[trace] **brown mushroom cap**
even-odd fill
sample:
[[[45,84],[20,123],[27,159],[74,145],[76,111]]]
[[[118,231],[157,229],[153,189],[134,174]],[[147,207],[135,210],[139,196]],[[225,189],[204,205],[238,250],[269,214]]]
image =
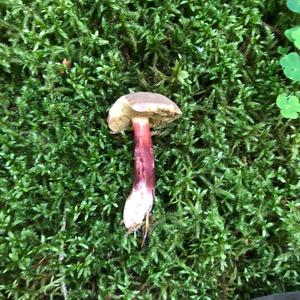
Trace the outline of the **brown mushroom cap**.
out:
[[[114,103],[109,112],[108,119],[108,124],[110,129],[115,133],[126,130],[132,130],[131,119],[138,117],[145,117],[149,118],[149,123],[150,127],[155,127],[162,124],[171,122],[181,116],[182,112],[176,104],[168,98],[162,95],[157,93],[145,92],[136,92],[121,97]]]

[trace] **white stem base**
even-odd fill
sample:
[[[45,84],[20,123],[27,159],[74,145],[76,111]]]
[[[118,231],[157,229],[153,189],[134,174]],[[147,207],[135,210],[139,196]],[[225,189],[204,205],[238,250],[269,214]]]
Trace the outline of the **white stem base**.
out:
[[[139,229],[143,224],[145,219],[150,212],[153,204],[153,195],[152,191],[143,184],[139,184],[138,186],[134,188],[129,196],[126,201],[123,214],[123,219],[125,227],[127,228],[129,232],[133,232]]]

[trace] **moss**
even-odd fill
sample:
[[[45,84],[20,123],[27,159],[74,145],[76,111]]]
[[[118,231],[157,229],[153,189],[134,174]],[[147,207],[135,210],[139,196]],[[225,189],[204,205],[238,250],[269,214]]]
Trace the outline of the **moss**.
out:
[[[247,299],[273,292],[299,289],[299,189],[299,120],[283,122],[274,102],[284,83],[291,92],[296,88],[281,75],[276,47],[284,41],[280,35],[281,25],[288,24],[284,2],[272,1],[266,6],[258,0],[232,1],[230,5],[220,1],[66,1],[20,1],[4,1],[0,5],[0,74],[1,94],[0,111],[0,258],[0,296],[6,299],[62,299],[60,287],[64,279],[71,299]],[[146,248],[140,249],[140,240],[126,234],[121,222],[123,205],[130,190],[133,167],[133,134],[111,135],[106,124],[107,110],[120,95],[139,90],[159,92],[176,101],[183,111],[183,117],[154,136],[157,179],[157,196],[151,220],[152,230]],[[70,69],[62,63],[65,57],[72,62]],[[66,230],[62,230],[64,211],[66,215]],[[61,263],[58,259],[62,252],[65,257]]]

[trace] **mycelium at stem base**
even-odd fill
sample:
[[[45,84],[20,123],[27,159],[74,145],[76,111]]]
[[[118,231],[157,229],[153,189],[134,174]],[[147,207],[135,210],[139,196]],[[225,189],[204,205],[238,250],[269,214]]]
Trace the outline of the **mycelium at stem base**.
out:
[[[123,214],[123,220],[126,227],[130,232],[137,230],[143,225],[144,221],[147,220],[152,207],[155,189],[155,182],[154,159],[152,141],[148,117],[136,117],[132,119],[132,125],[134,132],[134,140],[135,144],[134,157],[134,167],[135,165],[133,187],[131,193],[126,201]]]

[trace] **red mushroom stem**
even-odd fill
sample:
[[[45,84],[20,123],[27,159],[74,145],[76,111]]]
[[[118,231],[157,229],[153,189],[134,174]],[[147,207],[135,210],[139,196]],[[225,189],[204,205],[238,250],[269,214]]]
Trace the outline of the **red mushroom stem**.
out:
[[[149,119],[145,117],[137,117],[132,119],[132,124],[134,132],[135,149],[134,152],[134,179],[132,191],[126,202],[124,210],[124,222],[129,231],[136,231],[142,224],[145,219],[145,228],[142,246],[143,248],[148,232],[149,218],[149,214],[152,207],[155,189],[155,182],[154,159],[153,148],[149,123]]]
[[[134,153],[134,160],[135,164],[133,190],[133,192],[142,188],[146,188],[146,192],[148,192],[153,195],[155,191],[155,180],[154,159],[153,148],[150,129],[149,122],[148,118],[142,117],[137,118],[133,118],[132,122],[134,133],[135,148]]]

